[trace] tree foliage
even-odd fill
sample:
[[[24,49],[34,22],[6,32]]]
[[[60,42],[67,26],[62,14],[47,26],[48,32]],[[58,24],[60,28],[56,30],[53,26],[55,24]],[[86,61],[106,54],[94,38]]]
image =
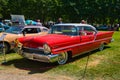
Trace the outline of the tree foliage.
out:
[[[65,22],[80,22],[81,19],[85,19],[86,20],[90,23],[114,23],[119,22],[120,18],[120,1],[118,0],[85,0],[0,0],[0,17],[6,18],[10,18],[10,14],[20,14],[24,15],[26,19],[40,19],[44,22],[45,21],[51,20],[56,21],[56,20],[58,17],[62,17]]]

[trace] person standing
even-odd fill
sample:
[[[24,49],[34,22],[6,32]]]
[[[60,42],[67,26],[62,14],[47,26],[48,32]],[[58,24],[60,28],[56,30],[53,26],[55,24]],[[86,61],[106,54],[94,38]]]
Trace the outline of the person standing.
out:
[[[36,23],[37,26],[42,26],[42,24],[39,18],[37,21],[37,25]]]
[[[85,20],[81,20],[81,24],[86,24],[86,21]]]
[[[62,24],[63,22],[62,23],[62,18],[58,18],[57,22],[55,23],[58,24]]]

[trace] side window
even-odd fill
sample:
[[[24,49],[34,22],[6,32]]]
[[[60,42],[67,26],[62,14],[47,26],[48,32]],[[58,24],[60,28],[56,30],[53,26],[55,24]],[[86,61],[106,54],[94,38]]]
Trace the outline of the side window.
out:
[[[73,36],[77,36],[77,28],[73,26],[64,26],[64,29],[62,29],[62,33],[66,35]]]
[[[56,34],[62,34],[62,28],[64,27],[60,26],[54,26],[50,29],[51,33]]]
[[[92,31],[94,30],[90,27],[86,26],[84,28],[85,31]]]
[[[49,30],[45,28],[44,27],[42,31],[45,32],[47,32]]]
[[[41,32],[41,29],[39,28],[37,28],[37,33]]]
[[[84,30],[86,33],[86,35],[91,35],[95,34],[95,32],[92,28],[88,26],[84,26]]]
[[[29,34],[32,33],[38,33],[37,28],[27,28],[23,30],[25,31],[25,32]]]
[[[37,28],[34,28],[30,31],[33,33],[38,33]]]

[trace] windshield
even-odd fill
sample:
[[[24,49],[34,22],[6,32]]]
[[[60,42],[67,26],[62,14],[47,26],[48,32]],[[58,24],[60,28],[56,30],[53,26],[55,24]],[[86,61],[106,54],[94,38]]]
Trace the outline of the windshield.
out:
[[[18,27],[12,26],[4,32],[9,33],[17,34],[21,33],[21,32],[23,28],[24,27]]]
[[[75,26],[67,25],[56,25],[58,26],[53,26],[50,33],[55,34],[62,34],[66,35],[73,36],[77,35],[77,28]]]

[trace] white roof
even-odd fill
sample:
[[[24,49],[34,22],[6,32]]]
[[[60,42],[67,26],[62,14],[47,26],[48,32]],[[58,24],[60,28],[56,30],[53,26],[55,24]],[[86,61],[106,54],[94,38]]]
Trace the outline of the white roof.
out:
[[[55,24],[57,27],[57,25],[60,26],[61,25],[68,26],[66,25],[71,26],[69,25],[73,26],[77,26],[75,27],[80,26],[84,26],[82,27],[87,26],[88,26],[92,28],[96,31],[96,28],[94,26],[87,24],[75,23],[64,23],[60,24]]]

